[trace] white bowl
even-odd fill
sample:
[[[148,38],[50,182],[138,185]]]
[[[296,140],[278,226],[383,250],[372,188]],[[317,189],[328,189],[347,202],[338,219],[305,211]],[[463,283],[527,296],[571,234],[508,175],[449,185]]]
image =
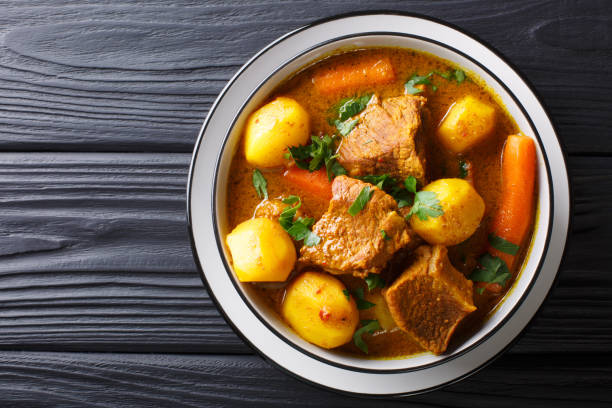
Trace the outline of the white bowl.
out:
[[[392,13],[346,15],[318,22],[285,35],[263,49],[240,69],[223,90],[212,107],[197,140],[190,171],[188,190],[188,220],[195,259],[209,293],[228,322],[246,342],[270,361],[294,375],[313,384],[348,393],[374,395],[406,395],[430,390],[455,381],[477,371],[506,349],[527,325],[546,297],[555,279],[564,250],[569,227],[570,197],[568,178],[563,153],[551,121],[538,98],[520,74],[497,53],[471,36],[444,23],[420,16]],[[225,215],[228,172],[231,160],[239,142],[245,119],[281,81],[310,62],[339,48],[357,48],[375,46],[394,46],[425,51],[453,62],[482,78],[499,96],[523,133],[536,139],[538,155],[538,213],[531,249],[518,279],[503,301],[481,328],[459,347],[439,356],[427,353],[403,359],[376,360],[353,357],[320,348],[306,342],[289,329],[260,299],[253,295],[251,287],[238,281],[228,264],[224,238],[228,228]]]

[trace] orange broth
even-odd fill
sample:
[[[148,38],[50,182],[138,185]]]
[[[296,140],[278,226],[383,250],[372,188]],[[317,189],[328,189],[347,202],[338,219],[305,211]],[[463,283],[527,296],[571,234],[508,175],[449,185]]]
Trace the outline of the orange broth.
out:
[[[374,92],[381,98],[403,95],[405,82],[414,74],[424,75],[432,71],[447,72],[457,68],[446,61],[429,54],[406,49],[394,48],[376,48],[347,52],[324,59],[293,75],[269,95],[267,102],[278,96],[288,96],[299,102],[310,115],[313,135],[338,133],[328,122],[330,108],[343,98]],[[476,259],[486,250],[487,238],[491,216],[496,211],[500,197],[501,178],[500,170],[502,149],[506,137],[519,131],[514,121],[500,104],[492,92],[476,78],[468,78],[461,83],[433,75],[431,81],[438,88],[435,92],[430,85],[420,95],[427,97],[426,111],[423,117],[425,137],[427,141],[427,172],[430,180],[449,177],[458,177],[460,173],[459,158],[443,149],[436,141],[435,130],[453,103],[468,94],[494,107],[497,115],[497,124],[493,135],[481,144],[460,157],[472,162],[475,188],[485,201],[486,211],[481,225],[471,238],[460,244],[449,248],[449,257],[453,265],[467,276],[476,265]],[[347,64],[360,58],[387,58],[392,62],[396,79],[390,83],[351,89],[350,91],[321,95],[314,87],[312,78],[319,70],[333,70],[337,64]],[[230,229],[253,216],[255,209],[261,202],[252,184],[253,167],[247,163],[241,147],[235,155],[231,167],[228,194],[228,219]],[[351,343],[338,348],[343,352],[369,358],[399,358],[424,351],[402,331],[396,328],[389,331],[380,331],[366,338],[370,352],[367,356]],[[302,199],[302,208],[305,213],[317,219],[327,210],[328,202],[308,195],[283,181],[282,169],[263,170],[270,198],[298,194]],[[503,292],[497,295],[474,293],[474,303],[479,309],[462,322],[451,343],[449,350],[476,329],[500,300],[513,282],[509,282]],[[264,285],[255,284],[258,293],[278,312],[284,295],[284,287],[271,289]],[[367,290],[362,280],[341,274],[340,278],[351,291],[360,285]],[[410,263],[400,263],[400,267],[392,267],[383,273],[383,277],[390,278],[389,282]],[[374,319],[372,310],[361,310],[360,319]],[[516,264],[519,269],[526,252],[524,247]]]

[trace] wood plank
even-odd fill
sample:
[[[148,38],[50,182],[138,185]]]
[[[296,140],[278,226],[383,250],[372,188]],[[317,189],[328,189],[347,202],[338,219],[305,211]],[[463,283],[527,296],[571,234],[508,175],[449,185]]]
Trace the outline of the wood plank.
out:
[[[151,151],[190,152],[200,126],[216,96],[233,73],[258,50],[279,36],[319,18],[352,11],[386,8],[428,14],[461,26],[488,41],[509,57],[527,76],[542,95],[558,125],[559,134],[571,152],[610,154],[612,150],[609,140],[612,118],[610,113],[611,43],[612,10],[606,1],[546,2],[518,1],[488,3],[484,14],[480,0],[431,2],[415,1],[357,2],[350,0],[322,3],[310,8],[304,1],[285,2],[282,8],[269,1],[217,1],[204,3],[151,1],[116,2],[98,2],[94,5],[62,1],[24,1],[4,5],[0,18],[0,150],[77,151]]]
[[[4,406],[17,407],[40,407],[44,406],[114,408],[138,406],[167,407],[225,406],[274,407],[296,406],[305,407],[328,406],[358,408],[376,406],[443,407],[497,407],[501,408],[530,407],[608,407],[612,402],[612,395],[608,392],[612,384],[612,359],[609,354],[590,357],[567,355],[554,357],[544,356],[503,357],[473,377],[439,391],[410,398],[374,400],[348,397],[309,386],[272,367],[256,356],[206,356],[184,355],[128,354],[1,352],[2,367],[0,374],[0,390]]]
[[[178,351],[199,350],[242,352],[249,351],[225,323],[206,294],[196,272],[190,249],[185,221],[185,186],[189,155],[71,154],[1,154],[0,159],[1,196],[3,233],[0,237],[0,323],[3,333],[2,347],[17,347],[41,349],[143,350],[174,349]],[[181,338],[179,347],[174,346],[177,338]]]
[[[185,225],[185,188],[189,154],[0,153],[0,224],[3,230],[0,240],[0,349],[52,350],[206,352],[247,353],[251,352],[223,321],[203,287],[193,263]],[[511,352],[518,353],[608,352],[612,343],[612,278],[606,266],[610,260],[608,245],[612,237],[612,158],[572,157],[570,163],[576,198],[574,230],[569,251],[557,287],[534,323]]]

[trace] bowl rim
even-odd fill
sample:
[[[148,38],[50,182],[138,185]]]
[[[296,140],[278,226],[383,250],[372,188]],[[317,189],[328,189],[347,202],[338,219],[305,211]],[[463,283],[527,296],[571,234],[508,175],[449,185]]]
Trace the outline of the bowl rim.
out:
[[[546,238],[543,251],[529,283],[514,306],[503,317],[498,323],[479,339],[463,349],[445,356],[439,360],[407,368],[381,369],[357,367],[333,361],[313,353],[288,339],[273,326],[254,306],[240,287],[240,283],[232,272],[232,268],[226,257],[222,255],[222,261],[227,275],[242,300],[256,317],[271,331],[286,343],[298,351],[306,354],[310,357],[339,368],[366,373],[403,373],[416,371],[446,363],[471,351],[494,335],[515,313],[525,300],[539,276],[548,250],[548,245],[550,241],[554,216],[554,205],[551,170],[549,160],[540,135],[526,109],[513,92],[502,82],[500,78],[481,63],[463,52],[449,45],[421,36],[391,31],[383,32],[374,32],[365,31],[357,33],[333,38],[315,45],[304,50],[278,65],[275,70],[267,74],[265,79],[256,86],[233,116],[230,127],[224,138],[220,152],[215,163],[214,177],[212,189],[213,200],[212,219],[218,219],[218,209],[214,196],[218,190],[220,168],[223,154],[230,139],[229,135],[244,111],[249,102],[273,76],[296,59],[326,45],[348,39],[379,35],[395,36],[418,39],[438,45],[462,56],[481,68],[503,87],[517,105],[533,130],[535,139],[539,146],[543,156],[549,188],[548,225],[538,225],[539,229],[545,227]],[[223,249],[223,239],[220,232],[218,223],[214,223],[215,242],[221,253]],[[506,293],[509,293],[514,287],[515,281]],[[529,253],[525,256],[525,261],[530,257]],[[506,300],[504,296],[498,305]]]
[[[482,63],[453,46],[423,36],[390,30],[388,31],[364,31],[342,36],[333,37],[326,41],[317,43],[286,60],[279,63],[275,70],[266,74],[266,78],[256,86],[233,116],[230,127],[225,135],[214,165],[214,176],[212,189],[213,203],[219,177],[219,166],[229,138],[229,134],[248,103],[264,84],[281,69],[299,57],[325,45],[345,39],[377,35],[399,36],[413,38],[435,44],[467,59],[490,75],[505,91],[518,107],[533,130],[533,135],[539,145],[543,157],[549,189],[549,209],[544,246],[532,277],[516,303],[494,327],[489,330],[479,339],[467,347],[440,360],[413,367],[393,369],[372,369],[342,364],[312,353],[296,344],[277,331],[251,304],[239,287],[223,252],[218,223],[213,221],[216,245],[229,278],[242,300],[256,317],[277,337],[297,351],[326,364],[353,371],[378,374],[411,372],[446,363],[474,349],[491,337],[515,314],[531,291],[539,276],[549,248],[555,213],[555,196],[549,159],[540,135],[528,111],[518,98],[498,76],[491,71]],[[567,242],[571,229],[573,213],[573,196],[567,166],[567,159],[564,147],[549,113],[534,87],[508,59],[486,42],[474,35],[450,23],[417,13],[382,10],[346,13],[320,19],[283,35],[263,48],[244,64],[228,82],[212,105],[199,133],[194,150],[189,170],[187,189],[187,220],[190,242],[196,266],[209,295],[226,321],[247,344],[268,361],[293,376],[316,386],[350,395],[373,395],[351,392],[329,387],[301,376],[282,366],[255,346],[227,315],[221,304],[211,289],[196,249],[192,215],[192,188],[195,164],[207,126],[223,96],[243,72],[262,55],[281,42],[298,33],[318,25],[354,16],[388,15],[403,16],[421,19],[446,26],[459,32],[481,44],[494,54],[514,72],[534,96],[546,116],[560,149],[568,187],[569,210],[567,230],[559,263],[560,267],[567,252]],[[557,282],[560,268],[557,268],[552,283],[543,297],[539,306],[518,334],[502,349],[479,366],[452,380],[418,391],[376,395],[411,395],[437,389],[456,382],[478,371],[488,365],[516,343],[530,325]],[[217,205],[213,204],[211,217],[216,220]]]

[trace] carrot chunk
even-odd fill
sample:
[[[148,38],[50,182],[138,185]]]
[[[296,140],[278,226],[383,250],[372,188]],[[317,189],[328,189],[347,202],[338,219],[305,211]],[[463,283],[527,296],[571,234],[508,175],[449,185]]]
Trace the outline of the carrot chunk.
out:
[[[491,232],[497,236],[518,246],[523,245],[529,231],[534,211],[534,191],[536,172],[536,151],[534,141],[530,138],[521,134],[508,136],[503,150],[502,163],[502,177],[501,204],[492,221]],[[489,253],[504,260],[511,271],[516,256],[498,250],[490,246]]]
[[[303,191],[312,195],[326,200],[330,200],[332,196],[331,182],[328,179],[325,167],[313,172],[303,169],[294,166],[285,171],[283,175],[286,180]]]
[[[370,86],[388,83],[395,79],[395,73],[393,67],[389,58],[385,57],[371,57],[361,59],[356,62],[352,61],[333,66],[326,70],[321,70],[317,72],[313,78],[314,85],[318,92],[325,94],[331,94],[365,86]]]

